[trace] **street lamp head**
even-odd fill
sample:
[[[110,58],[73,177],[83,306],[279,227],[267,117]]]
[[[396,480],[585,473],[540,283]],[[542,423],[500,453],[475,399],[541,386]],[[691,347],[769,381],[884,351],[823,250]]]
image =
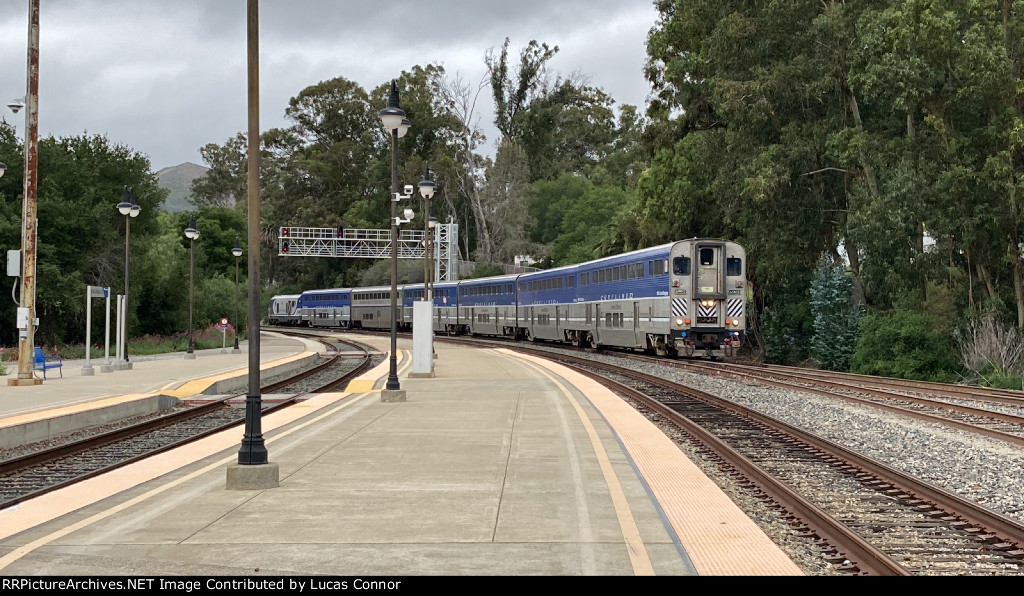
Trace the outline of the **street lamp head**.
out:
[[[400,129],[406,116],[405,112],[399,108],[399,94],[396,82],[392,80],[388,103],[387,107],[379,112],[379,115],[385,128],[390,131]]]
[[[134,218],[138,216],[141,210],[140,206],[136,204],[132,204],[130,210],[130,214],[129,212],[130,217]]]
[[[231,249],[231,254],[237,258],[239,257],[244,253],[239,245],[239,243],[238,239],[236,239],[234,248]]]
[[[398,138],[403,138],[411,127],[411,121],[407,118],[403,118],[398,128]]]
[[[15,99],[8,103],[7,106],[11,111],[16,114],[26,105],[23,97],[21,98]]]
[[[0,177],[4,177],[3,176],[7,168],[6,164],[2,162],[0,162]]]
[[[195,216],[191,216],[189,226],[184,231],[186,237],[191,240],[195,240],[200,236],[200,232],[196,228],[196,223]]]
[[[437,225],[438,224],[438,220],[435,216],[431,215],[428,220],[428,226],[430,229],[434,229]]]
[[[129,186],[125,185],[123,189],[122,200],[117,206],[118,209],[121,214],[127,216],[131,213],[133,205],[133,195],[132,190]]]
[[[422,197],[427,200],[431,199],[435,190],[435,184],[430,179],[430,173],[429,166],[427,166],[424,179],[418,183],[419,190]]]

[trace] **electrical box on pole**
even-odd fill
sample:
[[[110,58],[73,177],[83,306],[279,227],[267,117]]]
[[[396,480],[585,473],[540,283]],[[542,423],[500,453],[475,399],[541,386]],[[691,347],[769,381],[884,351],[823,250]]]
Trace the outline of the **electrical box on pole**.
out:
[[[21,250],[7,250],[7,276],[12,277],[21,277]]]

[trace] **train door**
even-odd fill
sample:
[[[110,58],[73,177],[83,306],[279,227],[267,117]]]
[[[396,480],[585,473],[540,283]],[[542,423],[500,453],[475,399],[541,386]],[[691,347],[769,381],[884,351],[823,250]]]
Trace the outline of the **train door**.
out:
[[[694,247],[694,286],[695,316],[693,328],[695,339],[707,349],[716,349],[724,337],[725,275],[725,243],[715,243],[696,243]]]
[[[640,302],[633,302],[632,319],[628,324],[628,328],[631,328],[633,333],[634,343],[636,347],[645,347],[645,335],[640,323]]]

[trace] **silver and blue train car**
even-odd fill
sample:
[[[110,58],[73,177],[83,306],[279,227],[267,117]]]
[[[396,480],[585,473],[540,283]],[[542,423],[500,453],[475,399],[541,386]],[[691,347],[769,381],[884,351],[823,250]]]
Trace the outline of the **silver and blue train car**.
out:
[[[349,328],[351,319],[351,296],[352,290],[344,288],[311,290],[302,293],[299,297],[297,304],[300,325],[308,327],[332,327]]]
[[[391,302],[391,286],[377,286],[351,290],[351,314],[350,327],[377,330],[390,330],[392,317]],[[411,327],[411,316],[407,322],[404,314],[404,303],[402,298],[404,285],[397,285],[397,291],[398,319],[395,326],[399,330],[404,330]]]
[[[577,294],[578,298],[574,314],[574,329],[570,341],[579,346],[612,346],[643,350],[666,355],[670,352],[666,347],[669,340],[669,285],[668,265],[672,244],[665,244],[581,264],[576,268],[579,279]]]
[[[268,324],[273,325],[299,325],[299,314],[297,310],[297,303],[300,295],[279,295],[271,297],[268,307]]]
[[[572,307],[577,304],[577,265],[573,265],[519,275],[517,281],[518,294],[517,337],[528,340],[567,341],[570,335],[567,325]]]
[[[476,335],[516,337],[517,321],[516,281],[520,275],[516,274],[466,280],[458,282],[458,332]]]

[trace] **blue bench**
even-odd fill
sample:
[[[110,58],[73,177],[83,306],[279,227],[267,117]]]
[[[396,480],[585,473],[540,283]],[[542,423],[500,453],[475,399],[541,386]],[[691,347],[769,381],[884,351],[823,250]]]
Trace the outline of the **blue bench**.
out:
[[[42,371],[44,380],[46,379],[46,371],[50,369],[58,369],[62,379],[62,357],[58,355],[48,357],[44,355],[41,347],[35,345],[34,350],[34,370]]]

